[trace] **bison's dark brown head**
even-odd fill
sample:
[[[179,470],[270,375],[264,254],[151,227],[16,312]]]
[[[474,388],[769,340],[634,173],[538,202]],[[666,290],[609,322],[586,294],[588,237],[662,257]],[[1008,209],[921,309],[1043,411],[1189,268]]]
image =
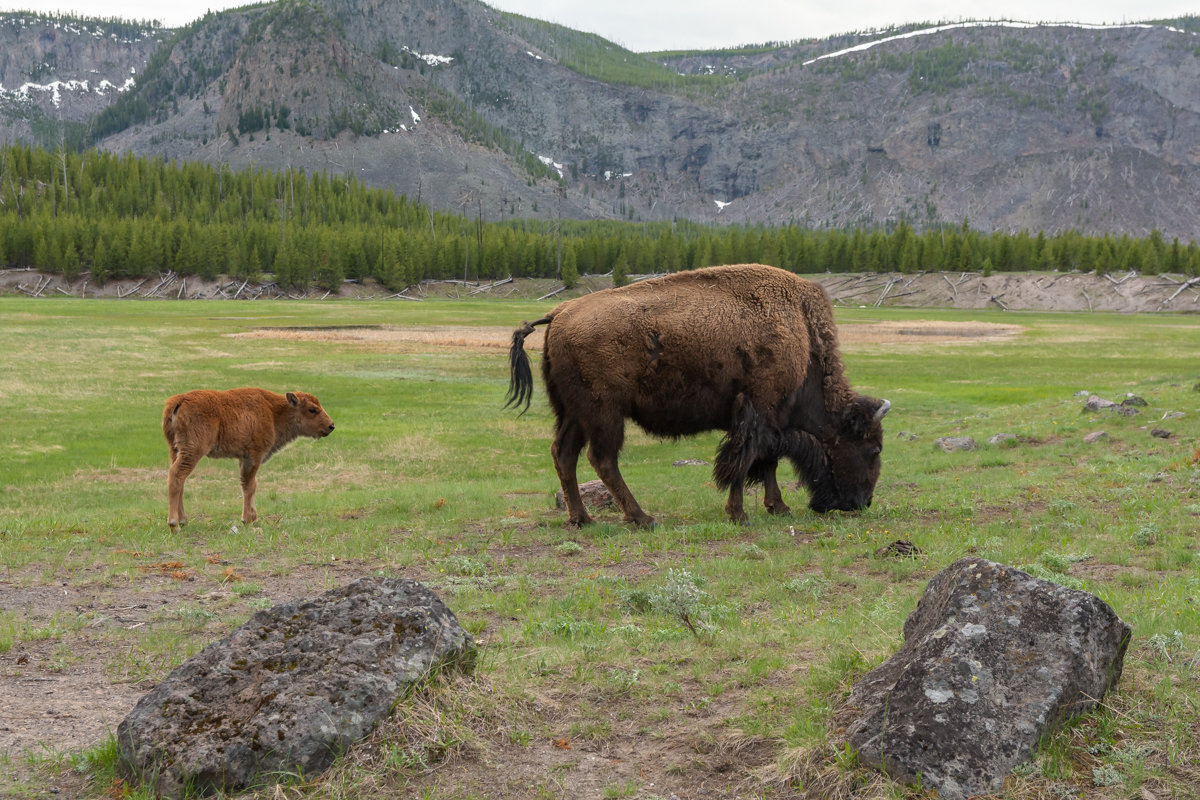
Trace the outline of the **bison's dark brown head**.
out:
[[[856,511],[871,505],[875,485],[880,474],[883,433],[881,420],[891,407],[888,401],[858,395],[854,401],[822,427],[818,436],[804,436],[804,446],[793,457],[798,472],[811,492],[810,508],[820,513],[836,510]]]

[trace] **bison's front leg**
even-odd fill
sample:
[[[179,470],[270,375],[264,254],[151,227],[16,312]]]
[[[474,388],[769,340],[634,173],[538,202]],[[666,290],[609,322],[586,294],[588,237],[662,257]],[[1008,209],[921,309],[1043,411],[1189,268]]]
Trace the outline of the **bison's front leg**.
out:
[[[742,481],[737,481],[730,484],[729,495],[725,508],[726,513],[732,522],[739,524],[746,524],[749,518],[744,509],[744,502],[743,493],[744,485]]]
[[[241,518],[243,523],[250,524],[256,521],[257,517],[254,501],[256,489],[256,474],[262,462],[249,458],[242,458],[241,463],[241,482],[243,494],[243,510]]]
[[[790,507],[784,502],[776,474],[778,460],[768,463],[761,471],[756,467],[753,474],[760,475],[764,488],[764,505],[769,514],[782,516],[790,516]]]

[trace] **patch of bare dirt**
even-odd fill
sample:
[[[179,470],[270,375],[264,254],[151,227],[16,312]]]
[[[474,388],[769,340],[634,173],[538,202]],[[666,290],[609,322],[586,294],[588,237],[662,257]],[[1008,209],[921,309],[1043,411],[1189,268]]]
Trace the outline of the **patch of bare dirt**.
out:
[[[304,327],[279,327],[265,328],[229,335],[234,338],[261,339],[276,339],[336,343],[355,343],[370,347],[394,348],[404,344],[415,344],[428,346],[507,349],[511,344],[513,328],[472,326],[418,326],[406,327],[381,325],[371,327],[357,326],[312,328]],[[543,342],[543,331],[539,329],[526,340],[528,348],[540,349]]]
[[[233,629],[222,620],[232,614],[246,615],[254,611],[245,598],[237,597],[222,580],[234,567],[215,556],[199,569],[147,553],[113,551],[113,560],[133,561],[128,577],[110,575],[106,567],[95,567],[61,576],[10,571],[0,575],[1,607],[21,620],[27,631],[11,649],[0,654],[0,754],[50,756],[84,750],[101,743],[154,685],[152,676],[164,675],[170,661],[196,642],[219,638]],[[297,567],[283,575],[266,574],[268,567],[236,567],[238,578],[249,576],[264,589],[258,596],[275,604],[315,595],[337,583],[349,582],[370,570],[350,561]],[[157,653],[145,651],[136,632],[162,631],[162,638],[178,640]],[[6,780],[0,768],[0,785]]]
[[[415,344],[423,346],[507,349],[511,344],[512,329],[505,327],[459,326],[415,326],[407,327],[380,325],[381,326],[279,327],[264,328],[228,335],[235,338],[260,339],[276,339],[336,343],[355,343],[374,349],[404,349],[404,345]],[[839,329],[839,338],[842,344],[894,344],[910,343],[922,346],[953,343],[964,344],[1000,340],[1017,335],[1024,329],[1020,325],[985,322],[964,322],[921,320],[893,321],[865,324],[842,324]],[[526,339],[526,347],[536,350],[542,349],[544,338],[543,329],[538,329]]]

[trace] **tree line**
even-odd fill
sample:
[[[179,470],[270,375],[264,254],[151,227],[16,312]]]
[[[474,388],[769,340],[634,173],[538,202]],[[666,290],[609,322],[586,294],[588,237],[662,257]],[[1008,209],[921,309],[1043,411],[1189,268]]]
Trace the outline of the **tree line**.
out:
[[[352,177],[296,171],[242,170],[95,151],[48,150],[16,145],[0,148],[0,266],[30,267],[74,279],[87,270],[93,282],[152,276],[167,271],[210,279],[222,275],[254,280],[268,276],[284,287],[337,289],[345,280],[374,279],[395,292],[426,279],[492,280],[509,276],[559,278],[570,286],[583,274],[612,274],[618,285],[634,274],[659,273],[729,263],[769,263],[798,273],[955,270],[991,272],[1037,270],[1200,274],[1200,251],[1195,242],[1167,241],[1158,230],[1141,239],[1125,235],[1086,236],[1076,232],[981,232],[964,223],[916,230],[903,219],[881,229],[815,230],[794,224],[777,226],[716,226],[683,221],[658,222],[519,220],[488,222],[481,218],[432,210],[390,190],[368,187]]]

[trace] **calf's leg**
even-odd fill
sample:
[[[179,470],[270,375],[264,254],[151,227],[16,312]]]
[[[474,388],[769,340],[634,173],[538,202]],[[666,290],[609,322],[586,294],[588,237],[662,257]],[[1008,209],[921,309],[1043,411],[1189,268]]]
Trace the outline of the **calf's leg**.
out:
[[[168,501],[169,505],[168,524],[173,530],[187,523],[183,500],[184,485],[187,478],[194,469],[199,459],[185,452],[176,450],[172,447],[173,458],[168,471]]]
[[[249,524],[255,522],[257,518],[256,510],[254,504],[254,497],[256,489],[256,475],[261,463],[260,461],[249,458],[244,458],[240,460],[241,468],[241,482],[243,494],[243,510],[241,518],[243,523]]]

